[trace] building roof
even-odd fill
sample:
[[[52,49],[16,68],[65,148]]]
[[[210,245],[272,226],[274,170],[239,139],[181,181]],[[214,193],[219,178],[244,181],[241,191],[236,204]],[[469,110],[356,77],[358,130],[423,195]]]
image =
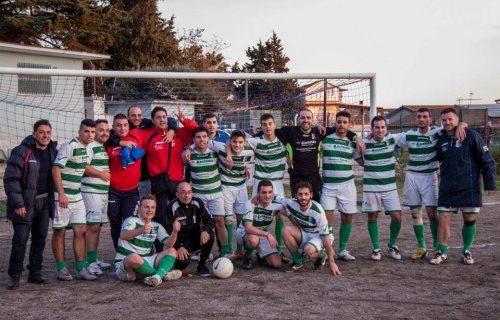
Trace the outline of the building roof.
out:
[[[49,48],[16,44],[17,43],[0,42],[0,51],[7,52],[13,52],[31,54],[46,56],[78,59],[86,61],[91,60],[105,60],[110,59],[111,55],[99,54],[68,50]]]

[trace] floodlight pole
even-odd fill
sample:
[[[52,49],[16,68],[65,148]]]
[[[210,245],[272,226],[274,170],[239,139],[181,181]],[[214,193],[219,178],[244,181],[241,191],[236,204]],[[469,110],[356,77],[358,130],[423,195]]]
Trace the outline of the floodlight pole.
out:
[[[369,111],[370,120],[377,115],[376,96],[376,76],[374,73],[373,75],[370,79],[370,113]]]
[[[329,124],[327,124],[327,118],[326,120],[327,114],[327,79],[324,79],[324,85],[323,92],[324,96],[323,103],[323,124],[325,127]]]

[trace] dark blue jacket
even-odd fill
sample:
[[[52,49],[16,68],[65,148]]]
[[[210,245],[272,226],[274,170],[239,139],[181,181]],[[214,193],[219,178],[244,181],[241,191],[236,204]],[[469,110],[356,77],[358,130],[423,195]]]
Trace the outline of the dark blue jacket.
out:
[[[39,171],[39,162],[36,158],[36,144],[33,136],[27,136],[20,145],[13,149],[7,163],[7,166],[4,175],[4,186],[7,197],[7,216],[11,221],[21,223],[31,223],[33,215],[33,207],[37,193],[37,186]],[[57,155],[56,142],[51,141],[47,148],[49,148],[51,164]],[[53,204],[54,188],[52,181],[49,181],[49,203]],[[27,213],[25,217],[23,218],[16,214],[15,209],[25,206]],[[54,211],[50,210],[51,216]],[[48,177],[53,177],[50,173]]]
[[[470,129],[466,129],[466,136],[465,140],[461,142],[450,136],[443,130],[441,135],[438,140],[436,146],[438,158],[440,162],[440,178],[438,205],[444,207],[478,207],[482,206],[482,195],[480,183],[482,174],[484,190],[495,190],[495,164],[492,156],[482,140],[481,136],[475,131]]]

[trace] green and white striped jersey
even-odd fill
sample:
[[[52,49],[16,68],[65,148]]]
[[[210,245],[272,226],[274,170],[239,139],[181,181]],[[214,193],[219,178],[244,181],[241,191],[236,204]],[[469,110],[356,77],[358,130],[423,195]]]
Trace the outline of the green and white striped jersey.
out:
[[[90,161],[89,165],[98,170],[101,171],[109,172],[109,158],[107,153],[103,145],[96,141],[92,141],[87,147],[87,152]],[[85,193],[108,194],[110,181],[105,181],[97,177],[92,177],[84,174],[82,181],[81,188],[81,192]]]
[[[231,169],[226,168],[225,163],[227,155],[226,150],[226,144],[212,140],[208,144],[211,150],[217,152],[219,158],[219,162],[218,162],[221,179],[222,186],[229,186],[238,187],[246,184],[246,180],[245,171],[249,165],[253,158],[254,152],[250,148],[246,147],[244,149],[239,155],[233,154],[232,158],[233,160],[233,165]]]
[[[251,147],[255,154],[255,162],[254,179],[263,180],[282,180],[284,176],[286,164],[286,148],[277,137],[271,141],[263,138],[251,138],[247,139],[247,143]]]
[[[84,173],[85,167],[89,162],[86,145],[81,144],[77,137],[62,144],[59,150],[53,165],[61,168],[61,177],[65,195],[67,196],[70,202],[80,201],[82,199],[80,191],[82,177]],[[58,200],[58,193],[55,191],[55,199]]]
[[[311,233],[318,233],[322,236],[328,236],[330,233],[326,216],[324,210],[318,202],[311,200],[311,204],[309,208],[305,211],[301,211],[299,201],[295,199],[283,199],[282,204],[287,208],[283,214],[288,217],[293,217],[293,219],[303,231]]]
[[[363,192],[383,192],[396,190],[396,180],[395,165],[396,161],[395,156],[395,149],[396,143],[400,138],[402,134],[390,134],[385,137],[383,141],[379,142],[373,139],[364,139],[366,147],[366,151],[364,155],[364,165],[363,188]]]
[[[191,152],[191,156],[189,162],[193,193],[198,194],[213,194],[222,191],[221,184],[221,180],[218,167],[218,160],[217,153],[207,148],[203,153],[195,149]]]
[[[398,143],[399,147],[408,147],[409,153],[409,162],[407,168],[408,171],[420,173],[433,173],[437,171],[439,167],[439,164],[435,147],[439,137],[439,133],[443,128],[432,128],[423,134],[417,129],[410,130],[402,135]]]
[[[356,142],[350,141],[347,137],[343,138],[339,138],[335,133],[326,136],[320,147],[322,151],[322,170],[323,182],[326,184],[340,184],[351,180],[354,178],[353,171],[353,160],[356,149]]]
[[[256,206],[251,201],[247,201],[245,213],[242,219],[243,223],[248,222],[252,222],[254,227],[258,228],[264,231],[268,231],[269,226],[271,225],[276,215],[284,212],[284,207],[282,203],[282,199],[278,196],[276,196],[269,205],[265,207],[260,204]]]
[[[121,261],[130,254],[135,253],[143,257],[151,255],[151,250],[156,239],[163,243],[169,236],[163,226],[156,222],[151,221],[152,229],[149,234],[141,234],[130,240],[125,240],[119,239],[115,258],[115,262]],[[125,220],[122,225],[121,231],[130,230],[135,230],[143,227],[145,224],[138,216],[132,216]]]

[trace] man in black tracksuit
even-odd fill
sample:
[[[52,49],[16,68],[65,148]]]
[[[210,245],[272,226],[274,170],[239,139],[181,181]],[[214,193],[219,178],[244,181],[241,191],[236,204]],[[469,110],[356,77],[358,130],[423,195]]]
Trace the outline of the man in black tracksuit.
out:
[[[313,127],[313,115],[310,110],[304,109],[299,112],[299,126],[283,127],[275,131],[277,136],[287,149],[289,161],[290,186],[291,184],[292,196],[296,192],[295,188],[298,183],[302,181],[309,182],[313,187],[313,200],[320,202],[320,193],[322,189],[322,180],[319,171],[319,165],[320,161],[319,154],[319,146],[321,142],[326,136],[335,132],[335,128],[327,128],[326,133],[322,135],[317,127]],[[355,139],[356,134],[349,130],[347,135],[350,140]]]
[[[171,201],[168,205],[166,211],[167,222],[166,227],[167,233],[170,234],[173,228],[173,223],[177,220],[181,225],[181,229],[177,236],[177,240],[174,247],[177,251],[177,257],[174,268],[181,270],[185,269],[191,261],[190,254],[197,250],[201,250],[200,260],[197,269],[199,276],[209,276],[210,273],[206,266],[206,262],[211,252],[214,242],[215,232],[214,234],[215,223],[213,218],[206,208],[202,200],[193,196],[192,189],[189,183],[183,181],[178,185],[176,194],[177,198]]]
[[[4,174],[4,186],[7,197],[7,216],[12,222],[14,233],[8,271],[8,289],[14,289],[19,286],[20,278],[24,268],[24,258],[28,240],[31,231],[31,244],[29,256],[28,274],[28,282],[39,284],[46,282],[41,275],[43,256],[49,223],[49,217],[53,217],[54,187],[51,172],[52,164],[57,154],[56,143],[51,140],[51,126],[48,120],[39,120],[34,125],[33,134],[25,138],[20,145],[13,149]]]
[[[436,148],[437,156],[440,162],[440,179],[438,203],[439,220],[438,227],[438,237],[439,243],[434,258],[430,260],[430,264],[441,264],[447,260],[448,242],[450,235],[450,222],[453,213],[462,212],[464,224],[462,231],[463,246],[462,253],[462,262],[467,265],[472,265],[474,261],[470,252],[476,233],[476,220],[482,205],[481,176],[483,181],[485,191],[495,189],[495,163],[491,154],[478,133],[466,128],[466,138],[462,141],[455,139],[455,133],[459,119],[456,112],[452,107],[441,111],[441,119],[444,129],[437,141]]]

